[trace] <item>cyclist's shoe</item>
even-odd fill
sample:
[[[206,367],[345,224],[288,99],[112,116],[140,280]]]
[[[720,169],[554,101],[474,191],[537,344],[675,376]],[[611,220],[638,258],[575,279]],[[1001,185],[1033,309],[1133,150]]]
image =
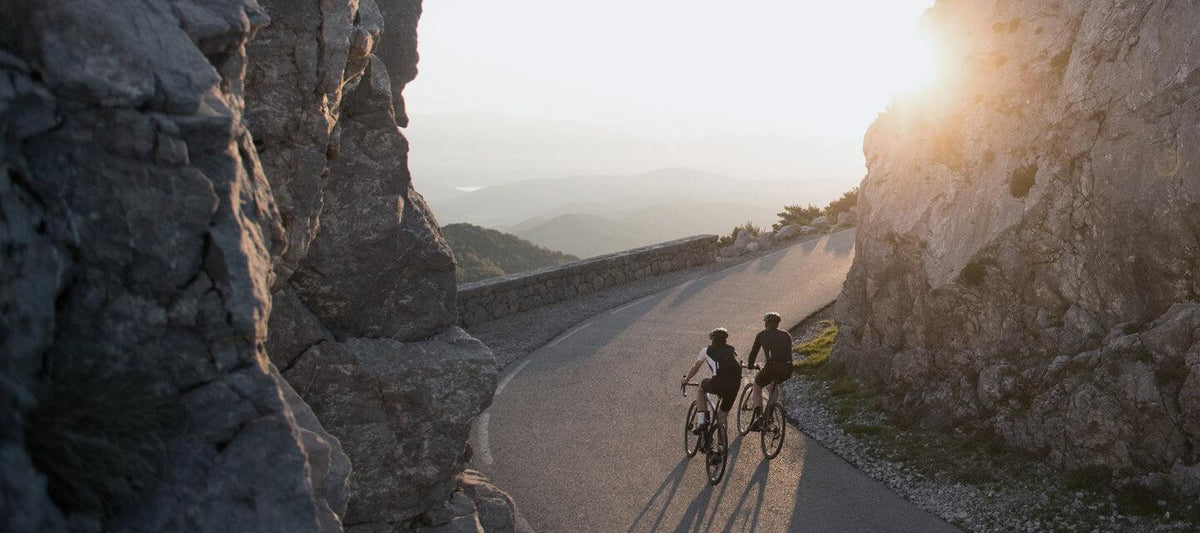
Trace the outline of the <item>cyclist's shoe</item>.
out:
[[[704,433],[707,428],[707,422],[702,422],[704,423],[697,424],[693,427],[692,432],[693,434],[700,435]]]
[[[749,426],[749,431],[754,432],[761,431],[763,418],[762,415],[762,411],[761,407],[755,407],[752,416],[752,421]]]
[[[723,459],[723,451],[718,447],[710,457],[710,463],[715,465],[720,464]]]

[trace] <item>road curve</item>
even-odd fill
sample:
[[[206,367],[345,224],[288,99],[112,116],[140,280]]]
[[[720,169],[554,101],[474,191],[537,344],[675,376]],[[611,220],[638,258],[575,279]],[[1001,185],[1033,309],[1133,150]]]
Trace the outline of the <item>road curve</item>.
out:
[[[524,521],[537,532],[734,531],[956,531],[953,527],[912,505],[791,427],[780,457],[765,462],[755,434],[733,438],[726,480],[714,487],[706,482],[702,456],[689,460],[682,454],[682,420],[689,401],[681,396],[677,385],[714,326],[726,326],[743,361],[766,310],[778,310],[788,325],[824,306],[837,297],[853,257],[854,231],[845,231],[817,239],[693,280],[582,322],[522,360],[508,366],[493,403],[475,427],[473,464],[516,499]]]

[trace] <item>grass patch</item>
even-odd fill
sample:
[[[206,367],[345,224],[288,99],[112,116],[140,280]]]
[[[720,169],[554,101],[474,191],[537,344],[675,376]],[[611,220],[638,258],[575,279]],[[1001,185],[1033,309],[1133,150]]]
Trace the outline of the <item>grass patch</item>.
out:
[[[857,423],[849,423],[844,426],[844,430],[848,433],[859,438],[868,437],[877,437],[882,435],[886,428],[878,425]]]
[[[813,375],[825,366],[830,356],[839,328],[833,320],[825,320],[820,323],[825,327],[814,338],[793,347],[793,353],[797,356],[793,364],[796,372],[803,375]]]

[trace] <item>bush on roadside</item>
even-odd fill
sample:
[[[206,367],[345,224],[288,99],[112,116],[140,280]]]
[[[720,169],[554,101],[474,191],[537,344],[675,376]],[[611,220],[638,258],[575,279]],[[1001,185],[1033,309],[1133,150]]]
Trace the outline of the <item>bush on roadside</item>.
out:
[[[855,187],[844,193],[841,197],[830,202],[823,210],[823,214],[831,219],[836,214],[847,212],[856,205],[857,207],[859,188]]]
[[[808,225],[817,217],[821,215],[822,210],[814,205],[801,206],[797,204],[785,206],[783,211],[777,214],[779,221],[773,224],[772,229],[778,230],[786,226],[795,224],[802,225]]]
[[[762,234],[762,229],[751,221],[747,221],[746,223],[735,227],[729,235],[721,236],[718,240],[719,246],[723,247],[733,245],[739,234],[744,231],[747,232],[756,237]]]

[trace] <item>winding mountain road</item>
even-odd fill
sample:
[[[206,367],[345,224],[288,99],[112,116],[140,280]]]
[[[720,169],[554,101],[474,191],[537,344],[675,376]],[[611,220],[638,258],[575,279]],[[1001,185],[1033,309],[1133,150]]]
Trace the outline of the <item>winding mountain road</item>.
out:
[[[764,461],[755,433],[741,439],[733,431],[727,476],[717,487],[707,484],[702,455],[689,460],[682,453],[682,420],[691,398],[682,398],[677,385],[714,327],[726,326],[743,361],[766,311],[777,310],[788,325],[835,300],[853,258],[854,231],[843,231],[707,275],[604,313],[579,324],[505,370],[492,405],[474,428],[474,465],[516,498],[523,520],[537,532],[732,531],[956,531],[953,527],[907,502],[793,428],[778,459]]]

